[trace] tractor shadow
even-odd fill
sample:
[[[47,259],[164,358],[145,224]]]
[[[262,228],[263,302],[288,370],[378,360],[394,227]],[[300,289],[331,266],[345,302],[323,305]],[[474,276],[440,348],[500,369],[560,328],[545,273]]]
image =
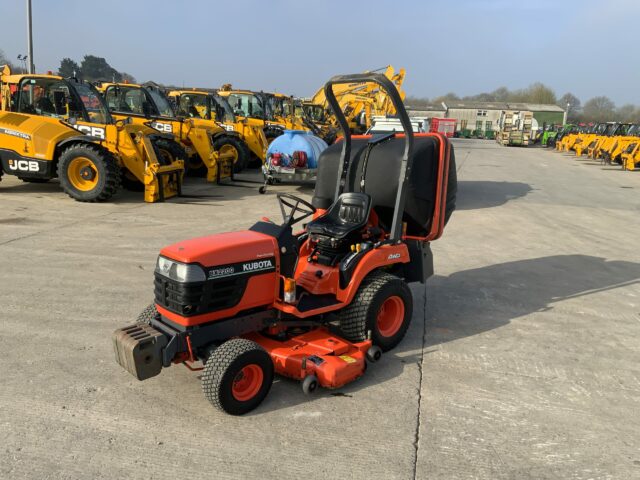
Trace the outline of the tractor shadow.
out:
[[[260,407],[250,415],[261,415],[271,411],[294,407],[300,404],[311,404],[318,399],[336,396],[357,399],[357,391],[395,379],[409,366],[413,368],[438,345],[490,331],[509,324],[511,320],[536,312],[550,311],[563,300],[579,297],[640,283],[640,263],[624,261],[609,261],[603,258],[584,255],[557,255],[503,263],[454,273],[448,276],[435,276],[428,280],[426,291],[426,312],[424,308],[424,287],[418,284],[412,286],[414,297],[414,313],[411,326],[406,336],[397,348],[385,354],[379,362],[370,366],[365,375],[356,381],[336,390],[319,389],[313,396],[307,396],[302,392],[300,382],[277,377],[270,393]]]
[[[489,331],[507,324],[512,320],[536,312],[550,311],[563,300],[579,297],[640,283],[640,263],[612,260],[586,255],[557,255],[504,263],[458,272],[448,276],[436,276],[429,280],[427,291],[428,318],[425,348]]]
[[[496,207],[504,204],[511,200],[524,197],[533,190],[529,184],[518,182],[478,181],[459,181],[456,203],[456,210],[470,210]]]

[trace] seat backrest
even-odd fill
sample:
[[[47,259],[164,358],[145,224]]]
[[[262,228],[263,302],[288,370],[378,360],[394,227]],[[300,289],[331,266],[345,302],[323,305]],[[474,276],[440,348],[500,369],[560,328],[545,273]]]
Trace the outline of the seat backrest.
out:
[[[336,207],[338,210],[338,217],[341,222],[351,224],[361,224],[367,221],[369,212],[370,200],[370,196],[362,193],[351,192],[341,194],[337,202]]]

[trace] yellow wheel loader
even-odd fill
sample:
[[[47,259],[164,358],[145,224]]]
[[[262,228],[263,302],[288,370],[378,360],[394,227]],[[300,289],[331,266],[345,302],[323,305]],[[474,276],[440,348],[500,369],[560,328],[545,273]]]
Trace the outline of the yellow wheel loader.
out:
[[[225,129],[229,137],[237,138],[237,142],[228,142],[226,148],[235,150],[233,154],[239,157],[235,164],[234,172],[238,172],[257,159],[259,164],[265,163],[268,144],[267,139],[261,126],[257,125],[250,125],[246,118],[241,120],[236,115],[226,99],[214,93],[202,90],[173,90],[168,92],[168,97],[173,103],[177,114],[182,117],[191,118],[196,118],[210,122]]]
[[[233,177],[233,167],[238,160],[237,149],[227,147],[231,144],[237,145],[237,139],[227,134],[226,130],[212,122],[198,118],[178,118],[166,96],[156,87],[149,85],[144,86],[136,84],[122,83],[99,83],[98,89],[102,94],[111,114],[120,119],[129,119],[134,125],[145,125],[163,133],[172,135],[185,149],[187,156],[186,170],[199,174],[206,172],[207,181],[211,182]]]
[[[41,183],[57,177],[63,190],[74,199],[87,202],[106,201],[114,195],[122,184],[144,191],[144,199],[148,202],[160,201],[180,194],[184,165],[184,150],[169,136],[147,127],[113,119],[98,92],[89,84],[52,75],[12,74],[7,66],[0,72],[0,159],[1,163],[0,176],[4,173],[15,175],[26,182]]]

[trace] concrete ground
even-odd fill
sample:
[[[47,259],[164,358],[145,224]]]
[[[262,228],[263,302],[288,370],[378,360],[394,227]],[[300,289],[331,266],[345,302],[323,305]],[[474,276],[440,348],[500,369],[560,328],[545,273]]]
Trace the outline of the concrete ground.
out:
[[[111,331],[128,323],[152,300],[152,271],[158,250],[164,245],[194,236],[246,227],[262,215],[279,216],[275,190],[310,194],[310,189],[282,185],[261,197],[253,185],[214,187],[189,179],[185,197],[154,205],[142,204],[140,195],[123,193],[112,204],[77,204],[59,191],[58,184],[26,185],[6,175],[0,184],[0,339],[0,479],[172,479],[176,478],[515,479],[627,479],[640,477],[640,174],[538,149],[503,148],[490,141],[462,140],[455,142],[459,177],[459,205],[443,237],[433,245],[437,274],[425,286],[413,285],[415,312],[407,338],[358,381],[336,392],[324,391],[306,398],[296,382],[278,379],[263,405],[246,417],[229,417],[212,409],[202,395],[198,375],[178,365],[145,382],[138,382],[115,363],[111,343]]]

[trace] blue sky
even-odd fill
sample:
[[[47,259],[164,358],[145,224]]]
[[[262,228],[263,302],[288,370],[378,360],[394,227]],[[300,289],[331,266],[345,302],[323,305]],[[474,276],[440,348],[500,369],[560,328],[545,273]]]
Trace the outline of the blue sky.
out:
[[[34,55],[37,71],[56,70],[63,56],[79,60],[87,53],[105,57],[112,66],[135,76],[138,80],[211,87],[226,83],[245,88],[281,91],[302,96],[310,95],[334,74],[357,72],[390,64],[408,69],[404,88],[409,95],[435,97],[451,91],[464,95],[490,91],[502,85],[515,90],[539,80],[553,88],[559,96],[570,90],[583,101],[597,95],[607,95],[619,105],[626,103],[640,104],[640,66],[635,48],[640,12],[639,0],[531,0],[527,2],[502,0],[396,1],[368,0],[247,0],[215,1],[113,0],[98,2],[87,0],[34,0]],[[3,20],[0,30],[0,47],[10,59],[26,51],[25,0],[2,0]]]

